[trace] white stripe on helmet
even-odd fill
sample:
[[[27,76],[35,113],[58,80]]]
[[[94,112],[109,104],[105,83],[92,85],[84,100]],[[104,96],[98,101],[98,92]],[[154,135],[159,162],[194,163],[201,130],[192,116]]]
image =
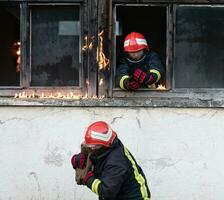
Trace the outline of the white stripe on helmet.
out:
[[[136,39],[136,43],[139,45],[146,45],[147,47],[147,41],[145,39],[137,38]],[[130,42],[130,39],[126,40],[124,42],[124,47],[129,46]]]
[[[95,139],[101,140],[106,142],[109,141],[112,135],[112,130],[113,129],[109,128],[108,132],[105,134],[98,132],[92,130],[91,133],[91,137]]]
[[[125,40],[124,43],[124,47],[129,46],[130,40],[128,39],[129,40]]]
[[[147,45],[147,41],[144,39],[136,38],[136,40],[137,44],[142,45]]]

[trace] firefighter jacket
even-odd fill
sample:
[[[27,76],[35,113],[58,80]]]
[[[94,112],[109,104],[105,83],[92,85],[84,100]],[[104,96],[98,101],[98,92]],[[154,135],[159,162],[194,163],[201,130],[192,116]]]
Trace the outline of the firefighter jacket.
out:
[[[93,172],[94,176],[90,178],[87,182],[87,186],[95,193],[99,196],[99,200],[150,200],[150,192],[148,188],[145,176],[142,170],[135,160],[134,158],[127,148],[123,146],[120,140],[116,138],[113,143],[111,147],[98,156],[91,155],[91,160],[94,166],[94,170]]]
[[[116,73],[116,86],[121,88],[125,90],[124,83],[125,79],[131,79],[133,76],[134,71],[138,68],[147,73],[152,73],[155,75],[156,79],[156,81],[152,84],[158,83],[164,74],[164,68],[158,54],[155,52],[151,51],[147,51],[143,57],[143,58],[138,61],[134,61],[130,59],[126,56],[126,57],[120,59],[117,66]],[[142,85],[142,87],[151,87],[150,85],[146,86]]]

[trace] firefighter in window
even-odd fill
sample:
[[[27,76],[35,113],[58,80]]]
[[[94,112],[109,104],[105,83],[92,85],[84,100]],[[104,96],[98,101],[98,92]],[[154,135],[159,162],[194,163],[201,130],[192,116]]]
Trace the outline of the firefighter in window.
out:
[[[78,185],[85,185],[95,193],[97,194],[99,200],[150,200],[150,193],[145,176],[141,168],[137,163],[134,157],[122,143],[118,137],[115,131],[111,129],[107,123],[103,121],[96,121],[87,128],[84,141],[81,146],[81,153],[74,155],[71,160],[72,165],[75,170],[75,178]]]
[[[146,39],[141,33],[135,32],[131,32],[125,37],[124,44],[124,51],[125,55],[124,58],[121,58],[117,66],[116,75],[116,86],[119,86],[123,90],[129,90],[134,91],[140,88],[156,88],[156,85],[160,80],[164,72],[163,66],[158,54],[152,51],[147,43]]]

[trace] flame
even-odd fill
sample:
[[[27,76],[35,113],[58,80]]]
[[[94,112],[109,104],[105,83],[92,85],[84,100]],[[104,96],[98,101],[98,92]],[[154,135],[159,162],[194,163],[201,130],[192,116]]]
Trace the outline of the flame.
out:
[[[15,93],[14,98],[32,99],[36,98],[41,99],[80,99],[83,97],[80,95],[76,95],[72,93],[74,92],[66,93],[68,94],[63,94],[60,92],[59,92],[55,94],[49,93],[51,94],[44,94],[42,91],[41,95],[36,94],[34,93],[30,93],[23,92],[19,93]],[[86,97],[87,99],[87,94]],[[85,98],[84,96],[83,98]]]
[[[91,50],[93,46],[93,42],[90,43],[88,48]]]
[[[104,81],[102,77],[99,81],[99,85],[101,85],[105,82]]]
[[[98,97],[100,98],[98,99],[102,99],[106,97],[103,95]]]
[[[85,45],[82,47],[82,51],[87,51],[88,49],[91,50],[93,46],[93,41],[94,37],[90,38],[93,40],[89,43],[91,44],[88,44],[88,40],[87,36],[85,36],[84,41]]]
[[[93,98],[91,99],[97,99],[99,98],[95,95],[91,97]]]
[[[88,94],[86,93],[83,97],[83,99],[87,99],[88,98]]]
[[[97,49],[97,60],[99,68],[100,69],[106,69],[106,67],[107,67],[109,63],[109,58],[108,60],[103,52],[103,36],[104,30],[103,30],[98,34],[99,42],[99,47]]]
[[[74,99],[78,100],[81,99],[88,99],[88,95],[87,92],[84,96],[78,95],[73,94],[73,92],[65,93],[67,94],[62,94],[61,92],[46,94],[42,92],[41,94],[34,93],[23,92],[19,92],[21,93],[15,93],[14,98],[23,99]],[[97,99],[99,98],[95,95],[94,95],[90,98],[93,99]],[[103,98],[104,98],[104,96],[100,97]]]
[[[161,90],[165,90],[166,89],[165,85],[159,84],[161,85],[157,85],[159,86],[155,89]]]
[[[14,45],[16,48],[17,61],[16,62],[16,72],[20,72],[21,60],[21,42],[19,41],[17,42],[15,42]]]

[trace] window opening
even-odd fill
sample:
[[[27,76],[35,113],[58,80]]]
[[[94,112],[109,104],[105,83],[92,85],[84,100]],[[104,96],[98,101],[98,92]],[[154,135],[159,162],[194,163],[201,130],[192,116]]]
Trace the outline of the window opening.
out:
[[[20,84],[20,9],[19,4],[9,3],[0,3],[0,27],[1,25],[0,34],[0,86],[19,86]]]
[[[116,5],[116,20],[115,24],[116,44],[116,58],[124,56],[123,49],[123,45],[124,39],[127,34],[131,32],[138,32],[142,33],[145,37],[150,47],[150,49],[158,53],[164,66],[164,70],[166,67],[166,27],[166,6],[141,6],[129,5],[125,6],[121,5]],[[163,77],[159,84],[166,86],[165,85],[165,73]]]

